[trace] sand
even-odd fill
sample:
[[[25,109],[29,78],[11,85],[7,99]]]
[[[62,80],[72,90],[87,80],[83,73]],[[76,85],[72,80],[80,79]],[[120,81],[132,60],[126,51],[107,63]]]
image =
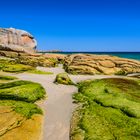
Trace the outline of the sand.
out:
[[[44,116],[43,135],[43,140],[69,140],[69,135],[70,121],[72,114],[73,109],[74,111],[74,105],[72,99],[72,94],[76,92],[77,92],[77,88],[75,86],[67,85],[60,85],[62,84],[57,85],[53,83],[54,80],[56,76],[56,74],[63,72],[64,72],[61,65],[59,67],[55,68],[48,68],[38,67],[39,70],[48,71],[55,73],[52,75],[46,75],[30,74],[26,73],[18,74],[12,74],[23,80],[28,80],[40,83],[45,89],[47,93],[47,97],[48,96],[40,105],[44,110]],[[74,82],[79,82],[83,80],[92,79],[98,79],[111,77],[113,76],[97,75],[92,76],[90,75],[69,75]],[[114,76],[112,77],[116,77],[118,76]]]

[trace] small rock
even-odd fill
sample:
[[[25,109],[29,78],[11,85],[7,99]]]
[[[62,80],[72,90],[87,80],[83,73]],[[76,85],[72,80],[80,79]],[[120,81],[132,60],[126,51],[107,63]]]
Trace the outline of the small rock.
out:
[[[57,75],[55,81],[54,82],[59,84],[70,85],[74,85],[74,84],[70,78],[67,73],[61,73]]]

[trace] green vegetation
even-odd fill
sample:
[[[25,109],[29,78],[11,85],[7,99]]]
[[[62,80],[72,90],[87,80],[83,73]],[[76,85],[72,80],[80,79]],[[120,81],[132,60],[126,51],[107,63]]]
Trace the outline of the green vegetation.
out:
[[[125,70],[121,70],[117,72],[116,71],[115,75],[127,75],[127,72],[123,71]]]
[[[16,73],[27,72],[35,74],[54,74],[50,72],[46,72],[44,71],[38,70],[34,67],[29,65],[21,64],[17,63],[17,61],[9,59],[0,59],[0,70],[5,72]]]
[[[114,140],[112,139],[121,140],[139,140],[140,138],[140,86],[138,82],[133,80],[116,78],[108,78],[110,79],[105,79],[90,81],[83,82],[78,85],[79,89],[78,93],[73,95],[73,99],[74,98],[76,103],[79,103],[79,107],[74,113],[71,126],[72,126],[71,133],[71,140]]]
[[[47,72],[39,70],[34,69],[34,70],[27,71],[28,73],[37,74],[43,74],[50,75],[54,73],[50,72]]]
[[[48,61],[52,63],[54,67],[58,66],[59,61],[57,59],[53,58],[47,58]]]
[[[13,80],[18,79],[16,77],[12,76],[10,76],[0,75],[0,80]]]
[[[0,70],[6,72],[10,72],[14,73],[12,72],[18,73],[31,70],[34,70],[35,68],[31,66],[27,65],[20,64],[16,63],[16,61],[15,60],[7,59],[0,59]]]
[[[7,65],[2,69],[4,72],[8,72],[17,73],[23,72],[31,70],[35,69],[34,68],[30,66],[21,64],[16,64],[12,65]]]
[[[43,113],[41,109],[36,105],[32,103],[23,102],[23,101],[8,100],[0,100],[0,106],[10,106],[15,112],[19,113],[28,119],[31,118],[32,115],[37,114],[42,114]]]
[[[29,65],[35,67],[39,66],[48,67],[53,67],[57,66],[57,62],[58,64],[57,60],[52,58],[53,59],[49,59],[42,56],[43,57],[39,56],[35,57],[36,56],[19,56],[17,60],[17,62],[22,64]]]
[[[35,102],[35,101],[40,99],[44,97],[45,93],[45,90],[44,89],[40,84],[27,81],[14,81],[16,82],[12,82],[0,84],[0,99],[1,99],[5,100],[3,99],[17,100],[29,102]]]
[[[0,83],[0,106],[10,106],[15,112],[19,113],[28,119],[29,117],[30,119],[32,115],[37,114],[42,114],[42,110],[35,104],[33,103],[36,101],[45,97],[45,91],[43,87],[40,84],[28,81],[27,81],[17,80],[19,81],[15,81],[6,83]],[[0,76],[0,79],[9,80],[14,80],[15,78],[16,77],[6,76]]]
[[[11,59],[6,59],[8,58],[2,59],[1,57],[0,62],[0,70],[2,70],[6,65],[11,64],[15,64],[15,61]]]
[[[70,85],[75,85],[68,75],[67,73],[59,73],[59,75],[58,73],[54,82],[59,84]]]

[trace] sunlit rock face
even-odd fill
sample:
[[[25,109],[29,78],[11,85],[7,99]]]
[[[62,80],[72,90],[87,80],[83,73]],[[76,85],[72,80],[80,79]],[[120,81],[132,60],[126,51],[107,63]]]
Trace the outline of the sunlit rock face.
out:
[[[92,74],[90,75],[99,74],[105,74],[109,75],[113,74],[120,75],[126,75],[132,73],[140,73],[140,61],[133,60],[129,59],[122,58],[114,56],[104,55],[99,55],[81,54],[72,54],[74,55],[70,55],[65,58],[64,65],[65,70],[69,73],[76,74]]]
[[[12,51],[21,52],[31,53],[35,52],[35,51],[37,44],[37,43],[33,36],[29,33],[23,30],[16,29],[12,28],[0,28],[0,50]]]

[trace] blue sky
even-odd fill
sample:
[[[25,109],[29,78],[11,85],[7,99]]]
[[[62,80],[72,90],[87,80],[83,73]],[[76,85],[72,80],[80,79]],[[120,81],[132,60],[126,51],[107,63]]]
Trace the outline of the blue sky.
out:
[[[38,50],[48,50],[57,49],[65,51],[140,51],[140,0],[26,0],[22,1],[16,0],[5,0],[1,2],[0,15],[0,27],[13,27],[26,30],[33,34],[38,42]]]

